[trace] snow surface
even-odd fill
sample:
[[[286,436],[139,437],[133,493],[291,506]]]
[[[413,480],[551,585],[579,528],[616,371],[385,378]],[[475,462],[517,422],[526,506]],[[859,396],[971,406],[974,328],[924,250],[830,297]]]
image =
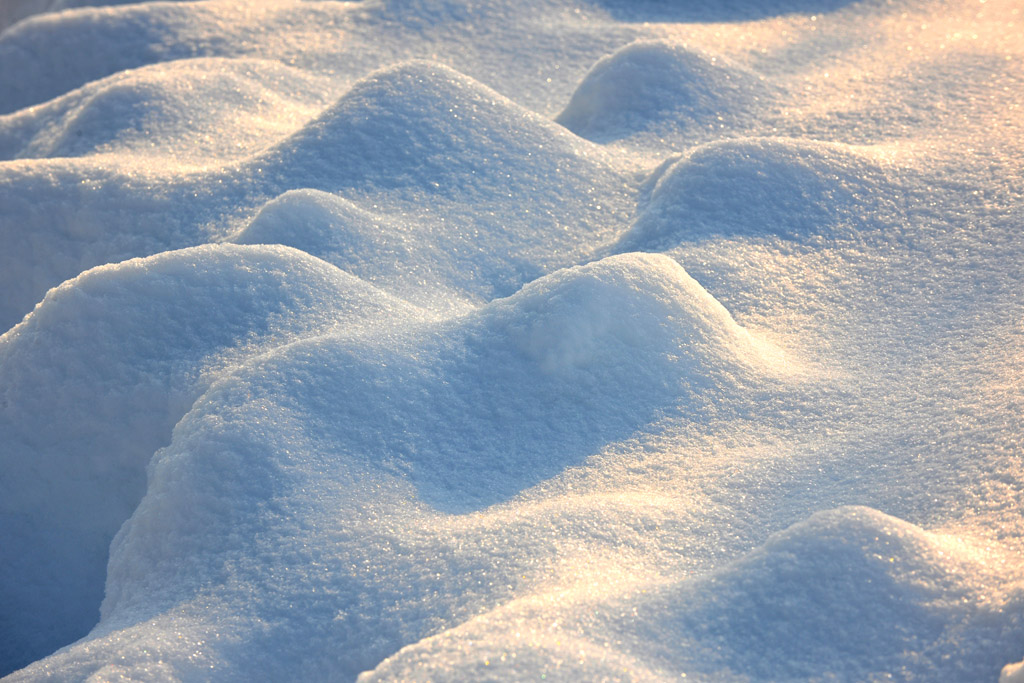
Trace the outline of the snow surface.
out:
[[[898,680],[1022,682],[1024,675],[1024,133],[1019,100],[1024,88],[1024,11],[1017,0],[809,0],[660,2],[655,0],[374,0],[315,2],[5,0],[0,7],[0,341],[0,674],[7,680]]]

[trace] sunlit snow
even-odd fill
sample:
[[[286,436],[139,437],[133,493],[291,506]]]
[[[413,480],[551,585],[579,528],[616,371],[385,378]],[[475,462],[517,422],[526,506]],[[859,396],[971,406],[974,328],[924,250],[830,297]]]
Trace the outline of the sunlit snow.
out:
[[[1024,681],[1024,9],[1018,0],[441,0],[105,2],[101,0],[0,0],[0,566],[0,674],[10,681],[159,680],[385,681],[389,680]]]

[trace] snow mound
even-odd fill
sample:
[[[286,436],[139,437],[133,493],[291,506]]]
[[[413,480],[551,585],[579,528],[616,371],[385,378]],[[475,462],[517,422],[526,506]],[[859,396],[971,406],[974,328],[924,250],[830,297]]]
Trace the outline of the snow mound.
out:
[[[283,244],[304,251],[369,281],[376,279],[375,268],[414,260],[413,241],[408,226],[391,224],[385,217],[373,213],[342,197],[317,190],[303,189],[289,191],[265,204],[250,224],[231,238],[232,242],[240,244]]]
[[[221,159],[244,156],[292,132],[295,127],[318,112],[323,82],[305,72],[265,60],[205,58],[181,60],[124,71],[86,85],[39,106],[0,117],[0,158],[20,158],[80,156],[98,152],[129,154],[174,156],[176,160],[211,157]],[[218,134],[227,128],[238,132],[229,140]]]
[[[632,189],[599,149],[449,68],[414,62],[378,72],[359,83],[336,104],[282,142],[252,157],[215,167],[186,171],[174,165],[123,166],[108,156],[50,160],[22,160],[0,167],[0,235],[9,246],[0,255],[0,285],[9,293],[1,304],[0,325],[13,325],[51,287],[93,266],[207,242],[240,231],[264,203],[290,190],[306,188],[348,195],[369,206],[386,202],[392,214],[426,226],[416,234],[428,254],[451,264],[440,269],[459,277],[446,283],[474,302],[510,294],[537,276],[586,260],[601,245],[610,241],[631,210]],[[437,277],[424,280],[424,288],[439,282]],[[411,271],[430,269],[427,260]]]
[[[567,270],[530,284],[514,297],[491,304],[491,309],[508,316],[507,327],[514,332],[518,345],[548,373],[564,373],[577,368],[600,367],[607,374],[632,363],[638,355],[658,354],[672,362],[651,371],[651,377],[639,383],[654,386],[654,376],[671,378],[708,376],[729,367],[744,365],[765,371],[767,345],[762,347],[748,331],[736,324],[728,312],[672,259],[656,254],[624,254]],[[629,367],[621,380],[632,381],[640,367]]]
[[[266,0],[0,0],[0,520],[0,675],[12,681],[149,680],[561,679],[1018,681],[1024,674],[1024,470],[1021,463],[1024,178],[1020,0],[969,3],[872,0]]]
[[[900,671],[929,680],[993,680],[998,673],[999,653],[1009,651],[1022,632],[1006,612],[999,562],[986,563],[986,557],[957,539],[931,534],[914,525],[866,507],[846,507],[817,514],[771,537],[764,545],[707,577],[666,592],[640,610],[663,638],[649,642],[668,642],[681,636],[699,643],[704,652],[718,652],[720,667],[751,678],[866,680]]]
[[[700,145],[685,156],[664,166],[649,180],[650,196],[642,202],[636,220],[618,243],[622,251],[666,249],[682,241],[724,236],[776,236],[794,240],[820,236],[853,236],[899,224],[903,214],[892,192],[893,181],[887,165],[847,145],[773,138],[749,138]]]
[[[333,417],[316,429],[319,449],[413,481],[420,499],[444,511],[463,512],[495,504],[587,457],[609,441],[626,437],[665,410],[699,411],[701,407],[788,372],[780,352],[736,324],[726,310],[669,258],[651,255],[622,255],[541,278],[508,299],[492,302],[458,321],[401,344],[352,347],[352,343],[335,344],[325,337],[290,347],[247,375],[246,381],[261,384],[263,375],[278,376],[293,372],[304,377],[302,394],[287,401],[303,403],[310,420],[328,411]],[[265,391],[248,388],[237,395],[246,397]]]
[[[201,247],[94,269],[51,291],[30,317],[0,338],[0,464],[0,507],[7,522],[0,526],[0,603],[3,613],[0,661],[25,664],[85,634],[95,623],[103,589],[107,550],[115,533],[145,493],[147,464],[154,451],[169,441],[171,429],[220,370],[261,348],[340,327],[349,335],[382,316],[400,319],[414,311],[367,284],[301,252],[283,247],[246,247],[227,245]]]
[[[586,259],[614,235],[612,226],[626,215],[631,193],[623,175],[609,167],[602,150],[522,108],[475,81],[448,68],[428,62],[412,62],[375,73],[359,83],[321,116],[247,168],[259,165],[261,176],[280,186],[289,185],[353,196],[385,197],[403,210],[371,220],[365,212],[354,211],[351,200],[308,192],[286,194],[267,205],[249,228],[235,238],[238,242],[277,241],[302,247],[376,283],[389,283],[399,295],[422,304],[460,298],[476,303],[511,294],[536,277]],[[427,203],[437,208],[427,213],[421,209]]]
[[[603,142],[615,140],[650,129],[666,119],[671,120],[675,131],[695,135],[719,132],[727,127],[731,130],[760,106],[766,106],[775,91],[764,78],[724,57],[665,41],[637,41],[598,61],[577,88],[565,109],[556,120],[574,133],[588,139]]]
[[[338,178],[338,162],[359,161],[351,165],[347,183],[357,186],[370,183],[375,187],[411,187],[450,197],[467,192],[495,191],[497,183],[508,191],[539,190],[544,196],[584,171],[604,175],[611,172],[601,148],[566,133],[564,129],[518,105],[475,80],[448,67],[429,61],[411,61],[377,71],[355,84],[336,104],[279,146],[276,155],[289,167],[304,168],[306,173],[324,172]],[[527,161],[540,167],[532,173],[523,163]],[[542,177],[554,187],[547,189],[538,180]]]
[[[450,308],[463,297],[469,286],[466,280],[459,278],[450,253],[435,243],[434,231],[413,219],[397,219],[368,211],[351,201],[322,191],[306,189],[289,191],[267,203],[248,226],[230,239],[237,244],[283,244],[312,254],[362,279],[384,288],[403,299],[436,308]],[[494,262],[485,254],[481,254],[478,266]]]
[[[389,635],[396,618],[423,637],[450,618],[445,600],[414,618],[382,609],[386,585],[406,585],[409,590],[436,590],[432,576],[405,575],[407,559],[374,575],[321,573],[317,565],[347,567],[355,553],[371,553],[365,561],[380,562],[374,538],[384,529],[411,529],[393,542],[418,544],[416,528],[443,513],[467,513],[497,504],[585,459],[609,442],[625,437],[668,408],[696,412],[698,399],[713,402],[772,376],[761,347],[671,259],[653,255],[622,255],[539,279],[511,298],[493,303],[455,321],[428,323],[366,338],[334,333],[298,341],[268,352],[214,382],[175,428],[172,442],[151,461],[147,494],[113,542],[101,622],[89,638],[60,656],[80,668],[89,658],[142,646],[160,657],[162,624],[185,620],[173,628],[198,639],[207,619],[238,619],[236,633],[251,639],[260,628],[280,643],[299,633],[311,667],[330,665],[329,652],[342,651],[348,667],[372,665],[410,639]],[[312,611],[286,608],[312,581],[328,591]],[[230,643],[212,641],[203,649],[211,659],[237,667]],[[323,616],[352,610],[354,623]],[[325,555],[317,561],[300,548],[321,548]],[[131,633],[147,633],[133,646]],[[193,666],[177,657],[174,667]]]
[[[1015,615],[1022,603],[1022,594],[1004,592],[999,564],[958,539],[930,533],[912,524],[867,507],[847,507],[819,513],[769,538],[767,542],[709,575],[673,580],[626,580],[613,573],[595,582],[581,566],[578,578],[504,604],[451,629],[402,649],[359,680],[429,680],[453,670],[453,677],[504,680],[526,670],[550,680],[573,680],[629,672],[631,679],[672,680],[683,676],[700,680],[876,680],[898,675],[935,681],[996,680],[1000,654],[1017,648],[1022,630]],[[1003,677],[1015,675],[1011,664]]]

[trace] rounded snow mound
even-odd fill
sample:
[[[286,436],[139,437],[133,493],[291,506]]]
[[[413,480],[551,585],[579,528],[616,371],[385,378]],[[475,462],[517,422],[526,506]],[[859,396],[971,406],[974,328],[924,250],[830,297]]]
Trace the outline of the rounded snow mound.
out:
[[[172,441],[151,459],[147,493],[112,543],[102,621],[92,635],[95,648],[129,648],[112,632],[148,620],[160,620],[196,600],[214,600],[222,614],[238,615],[240,630],[265,629],[290,642],[299,633],[310,651],[358,651],[366,632],[379,632],[390,618],[376,601],[382,583],[432,586],[415,568],[385,566],[374,572],[321,572],[307,549],[324,548],[323,566],[347,566],[367,548],[367,537],[360,534],[377,525],[408,529],[408,515],[466,514],[500,504],[629,436],[671,410],[697,414],[701,400],[723,414],[730,398],[757,386],[776,370],[770,353],[672,260],[660,255],[627,254],[556,273],[460,318],[421,322],[387,334],[356,336],[338,331],[301,339],[266,352],[216,379],[175,426]],[[314,611],[287,608],[299,594],[311,596],[309,582],[327,581]],[[333,620],[333,615],[351,610],[361,614],[357,627]],[[236,666],[230,645],[209,647]]]
[[[775,535],[762,546],[710,576],[663,593],[643,610],[659,623],[665,643],[679,638],[692,639],[719,655],[718,666],[757,679],[831,677],[841,680],[868,680],[886,671],[908,670],[927,680],[992,680],[998,673],[1000,652],[1006,652],[1015,635],[1010,619],[1000,619],[999,569],[960,540],[927,532],[907,522],[867,507],[845,507],[816,514]],[[971,647],[962,648],[961,635],[976,628],[987,630],[987,638],[970,638]],[[663,613],[657,618],[646,609]]]
[[[628,218],[634,201],[625,176],[609,164],[605,152],[454,70],[428,62],[410,62],[379,71],[353,86],[339,101],[282,143],[239,167],[235,179],[254,177],[274,188],[302,188],[300,193],[286,193],[271,201],[236,239],[245,242],[275,240],[301,247],[421,305],[433,305],[446,299],[478,304],[511,294],[538,277],[592,257],[598,246],[614,240],[617,225]],[[325,192],[357,198],[362,207],[372,207],[372,218],[347,199],[330,198]],[[376,202],[387,202],[389,216],[382,215]]]
[[[178,60],[122,72],[88,84],[44,104],[0,117],[0,155],[4,158],[28,158],[81,156],[98,152],[114,152],[148,156],[156,154],[172,155],[177,159],[196,157],[228,158],[242,156],[288,134],[319,110],[321,81],[307,73],[268,60],[201,58]],[[224,138],[223,130],[236,131],[229,141]]]
[[[697,380],[743,368],[761,371],[771,369],[780,356],[734,321],[729,312],[673,259],[657,254],[630,253],[607,258],[587,265],[568,269],[525,286],[520,293],[504,301],[494,303],[486,315],[498,317],[522,351],[548,373],[569,372],[577,368],[599,367],[610,373],[641,358],[660,359],[652,368],[629,367],[628,377],[640,371],[653,383],[660,383],[658,377]]]
[[[664,579],[623,581],[621,575],[557,588],[558,598],[543,591],[509,602],[436,635],[409,645],[365,674],[359,680],[430,679],[442,671],[457,671],[456,677],[512,678],[522,665],[552,680],[592,679],[629,671],[639,678],[657,680],[684,677],[700,680],[877,680],[897,671],[907,678],[942,681],[995,680],[1006,653],[1019,647],[1019,594],[999,590],[1009,557],[987,556],[957,538],[926,532],[917,526],[867,507],[845,507],[816,514],[769,538],[765,544],[711,574],[664,583]],[[1019,664],[1005,667],[1001,683],[1016,681]]]
[[[619,250],[657,250],[685,240],[722,236],[778,236],[794,240],[824,233],[833,235],[881,228],[896,223],[901,212],[890,198],[892,183],[883,164],[846,145],[773,138],[748,138],[701,145],[671,164],[664,165],[648,183],[652,189],[631,228],[620,238]]]
[[[292,189],[309,188],[360,198],[365,205],[386,206],[390,215],[403,217],[402,233],[418,256],[418,267],[404,274],[390,264],[403,283],[457,290],[460,306],[509,295],[536,277],[591,258],[597,247],[613,240],[635,203],[625,174],[615,169],[602,150],[452,70],[427,63],[412,63],[381,71],[358,84],[326,112],[286,139],[246,159],[187,171],[164,163],[119,168],[121,156],[107,155],[69,159],[26,160],[13,163],[0,180],[0,233],[10,244],[0,255],[0,287],[9,293],[0,304],[0,327],[13,325],[53,286],[93,266],[223,238],[241,229],[266,202]],[[411,276],[436,269],[437,276]]]
[[[660,41],[637,41],[598,61],[587,74],[556,121],[578,135],[588,139],[604,142],[621,138],[646,130],[661,120],[670,119],[679,132],[721,129],[727,121],[731,125],[757,105],[772,98],[773,89],[761,76],[723,57],[681,45]]]
[[[564,129],[518,105],[470,77],[448,67],[430,61],[411,61],[377,71],[354,85],[335,104],[277,148],[276,153],[291,165],[326,169],[327,175],[338,175],[333,169],[343,160],[351,160],[352,174],[379,187],[418,185],[432,193],[451,196],[469,189],[496,191],[496,182],[515,190],[516,180],[523,177],[520,160],[527,157],[555,179],[555,168],[571,157],[574,165],[586,164],[586,156],[603,159],[601,149],[566,133]],[[506,176],[512,167],[518,172]]]
[[[231,241],[238,244],[283,244],[309,253],[370,282],[377,278],[375,268],[391,264],[405,264],[406,269],[414,266],[417,250],[400,227],[344,198],[318,190],[302,189],[288,191],[264,205],[249,225],[232,237]]]
[[[626,438],[667,410],[695,413],[711,402],[724,411],[722,403],[788,371],[782,355],[734,322],[726,310],[670,259],[656,255],[630,254],[559,272],[535,282],[508,299],[497,301],[456,320],[432,325],[403,340],[361,342],[329,335],[293,344],[269,355],[214,387],[178,428],[193,454],[226,441],[218,433],[247,434],[246,419],[276,411],[271,405],[292,416],[279,431],[260,431],[257,443],[245,436],[235,451],[273,458],[274,448],[336,460],[343,467],[395,479],[432,507],[449,512],[466,512],[499,503],[599,451],[605,444]]]
[[[287,247],[203,246],[94,269],[50,291],[30,316],[0,338],[0,471],[0,509],[6,521],[0,528],[0,601],[5,615],[0,633],[4,661],[28,663],[85,634],[97,622],[109,543],[145,493],[147,464],[155,451],[170,440],[172,428],[219,372],[260,349],[340,327],[349,335],[380,320],[416,315],[411,307],[309,255]]]
[[[450,239],[456,236],[456,229],[442,236],[414,219],[401,220],[369,211],[342,197],[312,189],[291,190],[265,204],[249,225],[230,239],[236,244],[283,244],[306,252],[324,260],[343,270],[416,304],[443,309],[455,308],[464,299],[466,290],[474,289],[473,283],[460,275],[452,262],[450,251],[438,244],[438,238]],[[478,254],[477,270],[489,273],[498,267],[492,254]]]

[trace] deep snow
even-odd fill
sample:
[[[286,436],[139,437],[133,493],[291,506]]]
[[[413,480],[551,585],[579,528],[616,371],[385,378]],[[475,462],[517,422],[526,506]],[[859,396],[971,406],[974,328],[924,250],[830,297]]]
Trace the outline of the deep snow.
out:
[[[802,0],[706,2],[375,0],[351,2],[102,2],[11,0],[0,6],[0,368],[0,672],[14,680],[822,680],[1020,681],[1024,675],[1024,236],[1022,10],[1015,0]]]

